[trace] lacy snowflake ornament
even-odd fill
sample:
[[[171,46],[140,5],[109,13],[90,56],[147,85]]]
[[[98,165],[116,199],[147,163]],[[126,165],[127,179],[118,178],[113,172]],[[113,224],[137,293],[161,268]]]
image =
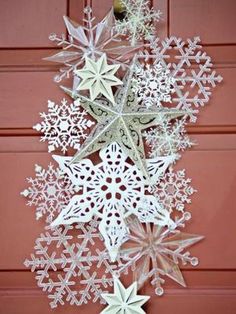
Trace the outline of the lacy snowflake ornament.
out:
[[[183,212],[185,208],[185,203],[190,204],[191,200],[190,196],[196,191],[190,184],[192,179],[186,178],[185,173],[185,169],[176,171],[170,166],[168,170],[160,179],[158,183],[155,187],[154,195],[158,198],[159,202],[163,205],[163,207],[167,209],[171,212],[175,209],[179,211]]]
[[[161,285],[165,282],[162,276],[167,276],[181,285],[185,287],[186,285],[179,267],[179,260],[184,265],[189,263],[193,266],[198,265],[198,259],[195,257],[191,257],[189,252],[185,249],[196,243],[203,239],[203,236],[184,233],[176,228],[182,228],[185,226],[185,221],[189,220],[191,217],[190,213],[185,212],[181,218],[177,218],[175,222],[176,227],[174,228],[171,227],[167,228],[150,224],[142,225],[136,217],[128,217],[127,222],[131,233],[128,236],[129,240],[122,245],[120,252],[121,261],[126,261],[119,271],[121,273],[130,269],[133,271],[133,277],[135,282],[136,280],[140,288],[148,279],[155,289],[155,293],[160,296],[164,291]]]
[[[171,122],[164,120],[158,125],[156,127],[144,132],[144,137],[147,143],[150,147],[150,151],[149,153],[150,157],[165,156],[175,153],[179,151],[183,151],[188,148],[189,148],[194,144],[188,136],[187,134],[186,127],[187,123],[185,118],[177,119],[173,122]]]
[[[71,224],[75,222],[87,222],[97,215],[101,220],[99,229],[104,238],[105,244],[113,261],[115,260],[120,246],[123,242],[128,232],[125,222],[125,218],[134,213],[141,221],[150,222],[161,225],[172,225],[173,223],[167,210],[158,204],[157,199],[151,195],[147,195],[147,190],[148,186],[143,176],[136,166],[131,164],[127,161],[127,157],[122,151],[118,144],[113,143],[100,151],[101,162],[94,166],[90,159],[85,159],[78,163],[70,164],[72,157],[53,156],[62,171],[68,174],[73,184],[82,189],[82,194],[74,196],[69,203],[52,223],[52,227],[62,224]],[[155,159],[148,160],[148,168],[151,174],[157,181],[160,176],[175,159],[175,155]]]
[[[128,36],[128,38],[131,42],[131,45],[135,45],[139,40],[147,39],[151,37],[155,32],[155,27],[153,23],[154,19],[156,22],[160,20],[162,14],[160,10],[156,11],[152,8],[150,8],[151,4],[149,0],[120,0],[121,5],[124,7],[125,15],[124,19],[120,21],[121,20],[116,20],[116,25],[117,31]]]
[[[41,137],[41,141],[48,141],[49,145],[48,150],[50,153],[58,148],[65,154],[69,147],[79,150],[81,141],[87,139],[87,132],[91,127],[95,123],[88,119],[86,112],[82,110],[78,103],[73,102],[68,106],[66,99],[63,99],[60,105],[55,104],[55,103],[49,100],[48,103],[48,113],[40,113],[40,117],[44,119],[41,123],[36,124],[33,128],[45,134]]]
[[[212,69],[213,65],[210,58],[206,53],[202,51],[202,47],[200,44],[200,38],[196,37],[192,39],[188,39],[186,42],[179,38],[173,36],[162,41],[158,39],[154,41],[150,41],[151,54],[148,50],[142,55],[146,60],[150,60],[156,64],[161,64],[166,70],[170,71],[170,75],[174,78],[174,87],[175,93],[172,98],[172,101],[176,108],[183,109],[203,107],[209,100],[211,93],[211,89],[217,85],[223,78],[215,73],[217,72]],[[197,119],[192,116],[193,123]]]
[[[114,293],[112,294],[102,294],[102,296],[106,301],[108,303],[108,307],[107,307],[99,314],[115,314],[113,313],[120,314],[145,314],[144,310],[141,307],[148,301],[150,297],[149,296],[139,295],[137,293],[137,283],[135,282],[126,289],[120,281],[119,279],[115,278],[114,281]]]
[[[112,88],[112,86],[123,85],[123,82],[116,77],[115,74],[120,66],[121,65],[111,65],[107,64],[107,57],[104,53],[96,62],[89,58],[87,56],[85,60],[85,65],[83,69],[77,70],[74,71],[75,75],[80,77],[82,79],[77,88],[77,90],[89,90],[90,94],[90,99],[93,100],[99,95],[101,94],[113,103],[114,103],[114,98]]]
[[[62,174],[59,168],[54,169],[53,165],[49,164],[47,171],[37,164],[35,167],[36,178],[27,178],[27,181],[31,186],[23,191],[21,195],[25,196],[28,200],[27,205],[36,207],[36,218],[37,220],[46,215],[46,221],[50,224],[55,217],[69,202],[73,194],[79,190],[76,186],[72,184],[67,174]]]
[[[44,234],[42,233],[36,241],[35,248],[35,254],[31,254],[31,258],[24,261],[25,266],[31,268],[31,272],[36,272],[36,279],[39,287],[44,291],[48,293],[48,298],[51,300],[50,305],[52,309],[67,302],[73,305],[78,305],[85,304],[92,300],[94,302],[99,301],[104,304],[102,293],[106,293],[108,287],[113,285],[113,276],[117,267],[116,265],[110,263],[108,254],[104,249],[100,250],[99,245],[101,242],[101,237],[97,229],[98,221],[95,219],[88,224],[77,224],[72,226],[58,227],[53,229],[48,226]]]
[[[95,59],[105,53],[108,55],[108,60],[115,63],[125,63],[130,59],[138,48],[136,47],[131,47],[129,43],[122,40],[119,33],[115,29],[115,18],[112,9],[104,18],[104,19],[96,24],[93,23],[95,19],[92,15],[92,10],[89,6],[84,9],[85,18],[84,16],[84,25],[79,25],[68,18],[69,17],[64,16],[64,20],[68,34],[68,38],[64,33],[60,37],[55,34],[50,34],[49,39],[57,44],[57,46],[62,47],[64,50],[44,59],[45,60],[59,63],[64,65],[64,67],[60,69],[60,74],[57,74],[54,78],[55,82],[59,82],[65,78],[69,78],[75,70],[79,69],[84,63],[86,56]]]
[[[135,78],[133,78],[133,90],[136,94],[140,103],[148,108],[152,106],[162,107],[162,102],[167,102],[171,103],[171,95],[174,91],[174,78],[170,75],[170,71],[162,66],[160,63],[153,65],[145,64],[147,65],[137,65],[135,73]]]

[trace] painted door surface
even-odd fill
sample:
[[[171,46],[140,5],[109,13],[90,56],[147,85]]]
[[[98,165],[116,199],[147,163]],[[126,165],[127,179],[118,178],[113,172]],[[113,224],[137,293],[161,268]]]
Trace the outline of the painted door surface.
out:
[[[186,232],[205,235],[206,239],[191,249],[192,254],[199,257],[200,263],[198,268],[182,267],[188,288],[183,288],[167,280],[165,286],[166,293],[163,297],[157,298],[148,284],[141,290],[142,294],[148,294],[152,297],[145,308],[148,314],[222,313],[227,314],[236,313],[236,252],[235,248],[236,230],[236,109],[235,100],[236,78],[236,43],[235,20],[236,0],[154,0],[152,4],[163,12],[164,19],[159,25],[159,37],[175,35],[184,39],[200,35],[206,51],[212,58],[218,73],[222,75],[224,80],[214,91],[209,104],[202,110],[197,124],[189,128],[192,138],[199,144],[185,154],[177,165],[177,169],[186,168],[187,175],[193,179],[192,183],[198,191],[193,197],[189,210],[192,214],[192,221],[187,225]],[[99,313],[102,308],[99,304],[90,303],[80,307],[66,305],[53,310],[49,308],[47,295],[37,287],[33,274],[23,266],[23,261],[32,252],[36,236],[43,232],[44,225],[43,221],[35,221],[35,209],[25,206],[25,199],[18,194],[27,186],[25,177],[34,176],[34,163],[46,167],[51,160],[46,145],[39,142],[39,136],[31,127],[39,121],[38,113],[46,110],[48,98],[59,102],[64,95],[53,81],[57,66],[41,59],[56,52],[47,36],[52,32],[60,34],[65,31],[62,16],[68,15],[75,20],[82,20],[83,0],[0,0],[0,164],[0,314],[88,313],[92,314]],[[109,0],[93,0],[94,14],[100,18],[108,11],[113,2]]]

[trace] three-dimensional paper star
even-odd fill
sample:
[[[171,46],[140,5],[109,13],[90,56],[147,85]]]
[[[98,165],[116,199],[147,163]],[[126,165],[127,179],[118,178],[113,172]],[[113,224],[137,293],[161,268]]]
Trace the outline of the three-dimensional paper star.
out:
[[[79,102],[82,107],[98,122],[90,135],[85,141],[77,153],[72,160],[71,163],[77,162],[86,156],[96,151],[113,142],[118,143],[125,152],[142,172],[144,176],[148,179],[149,175],[147,170],[144,147],[142,137],[142,131],[147,128],[161,123],[164,119],[168,121],[180,116],[189,115],[191,112],[175,109],[147,109],[139,106],[137,99],[131,87],[131,79],[133,75],[134,67],[134,62],[124,79],[124,85],[117,90],[115,94],[115,102],[113,106],[108,100],[100,99],[93,101],[81,95],[76,95],[69,89],[63,87],[61,88],[72,96],[70,97],[78,98],[75,102]]]
[[[74,71],[74,74],[82,79],[80,83],[76,89],[79,90],[89,90],[91,100],[93,100],[100,94],[106,97],[112,103],[114,103],[114,99],[113,95],[112,86],[122,85],[124,83],[114,75],[117,71],[120,65],[107,65],[107,59],[105,52],[96,62],[88,57],[85,58],[85,65],[82,69]]]
[[[145,314],[145,311],[140,307],[147,302],[150,297],[148,296],[141,295],[137,295],[137,283],[135,282],[130,286],[126,289],[122,284],[117,278],[114,278],[114,294],[102,294],[102,296],[106,301],[108,303],[108,307],[104,309],[101,313],[102,314]]]

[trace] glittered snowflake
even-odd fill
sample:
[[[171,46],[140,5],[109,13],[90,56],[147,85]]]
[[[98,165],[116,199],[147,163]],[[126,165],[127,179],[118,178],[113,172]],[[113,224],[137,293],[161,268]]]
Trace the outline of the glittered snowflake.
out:
[[[79,190],[79,189],[72,184],[67,174],[62,174],[58,168],[54,169],[53,165],[49,164],[47,171],[37,164],[35,167],[36,178],[27,178],[27,182],[32,185],[20,193],[28,199],[27,205],[36,207],[36,220],[44,216],[45,216],[48,223],[51,223],[55,217],[69,202],[73,194]]]
[[[127,221],[130,229],[129,240],[123,244],[120,253],[122,260],[126,261],[119,270],[120,274],[124,271],[132,270],[134,281],[137,281],[139,288],[149,279],[155,290],[156,295],[162,295],[164,291],[162,285],[165,281],[162,277],[167,276],[181,285],[186,286],[179,267],[179,261],[185,266],[188,262],[193,266],[198,265],[198,260],[196,257],[192,257],[186,249],[204,238],[198,235],[184,233],[178,229],[185,227],[185,221],[189,220],[191,217],[190,213],[185,212],[181,218],[177,218],[175,222],[176,228],[167,228],[149,224],[142,225],[136,217],[129,217]]]
[[[162,176],[155,188],[155,195],[163,206],[171,212],[175,209],[179,211],[183,212],[185,208],[185,203],[190,204],[191,200],[190,196],[197,191],[190,185],[191,179],[185,177],[185,169],[176,171],[174,171],[172,167],[169,167],[168,171]]]
[[[150,156],[153,157],[169,155],[175,153],[179,151],[183,151],[186,149],[192,147],[193,143],[187,134],[186,127],[187,122],[185,117],[181,119],[177,119],[173,122],[163,120],[159,125],[152,129],[143,133],[146,140],[150,147]]]
[[[40,113],[41,118],[44,119],[41,123],[36,124],[33,128],[38,131],[43,132],[43,136],[41,137],[41,141],[48,141],[49,145],[48,150],[50,153],[58,148],[60,148],[63,153],[67,151],[69,147],[79,150],[81,141],[87,139],[87,131],[95,123],[88,119],[87,114],[84,110],[81,109],[79,103],[73,103],[73,102],[69,105],[65,99],[62,99],[60,106],[51,101],[48,101],[48,113]]]
[[[149,46],[151,50],[151,52],[147,50],[143,55],[143,57],[146,61],[150,60],[156,64],[161,64],[166,70],[170,71],[170,75],[174,78],[174,88],[175,92],[172,97],[172,101],[175,107],[180,109],[197,108],[204,106],[209,101],[211,93],[211,89],[215,87],[217,83],[221,81],[222,77],[216,73],[216,71],[212,69],[213,65],[209,56],[202,50],[202,46],[200,44],[200,38],[196,37],[192,39],[188,39],[186,42],[179,38],[172,36],[161,41],[158,39],[151,41]],[[196,119],[193,115],[192,119],[193,123]]]
[[[49,35],[49,39],[57,44],[57,46],[62,47],[62,51],[44,59],[46,60],[59,63],[64,65],[64,67],[60,69],[60,73],[55,76],[54,81],[59,82],[65,78],[69,78],[75,70],[79,69],[84,63],[86,56],[95,59],[105,53],[108,55],[108,60],[114,63],[123,63],[127,62],[136,50],[136,48],[130,46],[129,42],[122,41],[119,33],[115,29],[115,18],[112,10],[105,16],[103,20],[95,24],[92,10],[89,6],[84,9],[85,16],[83,20],[85,25],[79,25],[64,15],[64,20],[68,34],[68,38],[64,33],[60,36],[53,34]]]
[[[161,225],[172,225],[173,221],[170,219],[169,212],[158,203],[156,198],[152,195],[147,195],[148,183],[136,166],[127,161],[127,157],[123,152],[118,144],[113,143],[100,151],[101,162],[95,165],[88,159],[84,159],[80,162],[71,164],[72,157],[53,156],[59,164],[61,170],[68,174],[73,184],[82,189],[82,194],[74,196],[68,204],[54,221],[51,225],[56,226],[62,224],[71,224],[75,222],[87,222],[97,215],[101,220],[99,229],[104,239],[105,245],[109,251],[112,260],[115,260],[120,246],[123,242],[128,232],[125,222],[125,218],[134,213],[141,221],[146,221]],[[166,170],[169,165],[175,160],[176,155],[147,160],[149,174],[154,177],[156,181]]]
[[[117,29],[120,33],[128,35],[128,38],[134,46],[136,42],[140,40],[150,38],[155,32],[155,27],[153,22],[155,19],[155,22],[159,21],[162,13],[158,10],[159,11],[155,11],[152,7],[151,9],[151,4],[149,0],[120,0],[120,2],[123,7],[125,12],[125,16],[123,20],[116,21]]]
[[[31,268],[31,272],[36,272],[36,279],[39,287],[44,291],[48,293],[51,309],[68,302],[72,305],[77,305],[86,304],[89,300],[95,302],[99,300],[104,303],[101,294],[107,292],[107,288],[113,285],[113,276],[117,265],[110,263],[108,253],[103,249],[98,248],[101,243],[101,237],[97,229],[98,221],[95,219],[88,224],[76,224],[72,226],[58,227],[54,229],[46,226],[46,231],[37,238],[35,246],[35,253],[31,254],[31,258],[25,260],[25,266]]]
[[[145,66],[140,65],[136,67],[136,74],[133,80],[133,89],[137,96],[140,103],[148,108],[152,106],[162,107],[163,103],[171,102],[171,96],[174,91],[174,78],[170,75],[170,71],[162,66],[159,62],[153,66],[148,64]]]

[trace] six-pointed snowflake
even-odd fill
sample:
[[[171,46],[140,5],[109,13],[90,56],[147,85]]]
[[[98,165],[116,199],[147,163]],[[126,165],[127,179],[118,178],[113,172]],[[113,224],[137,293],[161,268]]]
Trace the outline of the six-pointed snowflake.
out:
[[[68,157],[54,156],[54,159],[59,163],[60,169],[68,174],[73,184],[80,187],[83,191],[81,195],[75,195],[51,225],[56,226],[62,224],[70,224],[76,222],[88,222],[95,216],[99,216],[101,220],[99,229],[104,238],[105,244],[110,254],[112,260],[115,260],[120,246],[123,243],[128,230],[124,219],[133,213],[142,221],[146,221],[161,225],[172,225],[173,221],[170,219],[169,212],[159,204],[154,196],[146,194],[147,190],[147,183],[141,173],[136,166],[127,162],[127,157],[122,151],[118,144],[114,143],[100,151],[101,163],[94,166],[90,159],[85,159],[78,163],[70,164],[72,157]],[[148,168],[151,174],[158,180],[159,176],[164,173],[169,164],[175,158],[174,155],[172,160],[168,157],[161,159],[161,164],[159,159],[148,161]]]
[[[29,199],[27,205],[36,207],[36,219],[38,219],[45,215],[47,223],[51,223],[55,217],[69,202],[73,194],[78,191],[78,187],[72,184],[67,174],[62,174],[58,167],[56,170],[51,163],[48,167],[48,170],[43,169],[41,166],[37,165],[35,166],[36,178],[27,178],[28,183],[31,185],[29,188],[24,190],[21,194]]]
[[[179,151],[182,151],[192,146],[193,143],[188,136],[186,130],[186,118],[178,119],[171,123],[168,121],[164,120],[155,128],[148,131],[144,132],[144,136],[146,140],[150,147],[150,156],[153,157],[170,155]]]
[[[191,257],[189,252],[184,249],[188,248],[199,241],[204,237],[197,235],[184,233],[177,228],[183,228],[185,225],[185,221],[190,219],[191,217],[190,213],[185,212],[181,218],[177,218],[175,222],[176,228],[166,228],[150,224],[142,225],[136,217],[128,217],[127,222],[130,229],[129,240],[122,245],[120,255],[122,261],[125,261],[123,266],[119,270],[119,274],[130,269],[133,271],[133,277],[140,288],[148,279],[155,288],[155,292],[158,296],[163,294],[163,289],[161,286],[164,282],[163,276],[167,276],[181,285],[185,287],[185,282],[178,265],[180,260],[184,265],[189,263],[193,266],[198,265],[198,259],[195,257]]]
[[[179,211],[183,212],[185,208],[185,203],[190,204],[191,200],[190,196],[197,191],[190,185],[191,179],[185,177],[185,169],[174,172],[171,166],[168,171],[161,177],[157,185],[156,185],[154,194],[162,205],[171,212],[175,209]]]
[[[98,244],[101,238],[97,229],[98,221],[95,219],[88,224],[77,224],[73,226],[58,227],[54,229],[46,226],[46,231],[37,238],[35,246],[35,254],[31,254],[31,259],[26,259],[24,263],[26,267],[30,267],[32,272],[36,271],[36,279],[39,287],[48,293],[48,297],[51,301],[50,306],[54,308],[67,302],[71,304],[80,305],[92,300],[94,303],[98,300],[104,304],[101,294],[107,292],[107,288],[113,285],[113,276],[117,266],[109,262],[109,254],[103,249],[99,249]]]
[[[170,71],[168,69],[161,67],[163,66],[159,63],[152,66],[148,64],[145,67],[140,65],[136,68],[135,78],[133,80],[133,88],[134,92],[138,95],[138,101],[142,104],[148,108],[152,106],[162,107],[164,102],[171,103],[171,95],[174,91],[174,78],[170,75]]]
[[[44,133],[45,134],[41,137],[41,141],[49,141],[48,151],[51,152],[60,147],[64,154],[70,146],[75,149],[79,149],[80,147],[81,140],[85,140],[87,137],[87,131],[95,123],[89,120],[85,111],[81,110],[79,103],[71,103],[69,106],[64,98],[59,106],[52,101],[48,101],[48,113],[40,113],[40,117],[44,119],[41,123],[36,124],[33,128]]]

